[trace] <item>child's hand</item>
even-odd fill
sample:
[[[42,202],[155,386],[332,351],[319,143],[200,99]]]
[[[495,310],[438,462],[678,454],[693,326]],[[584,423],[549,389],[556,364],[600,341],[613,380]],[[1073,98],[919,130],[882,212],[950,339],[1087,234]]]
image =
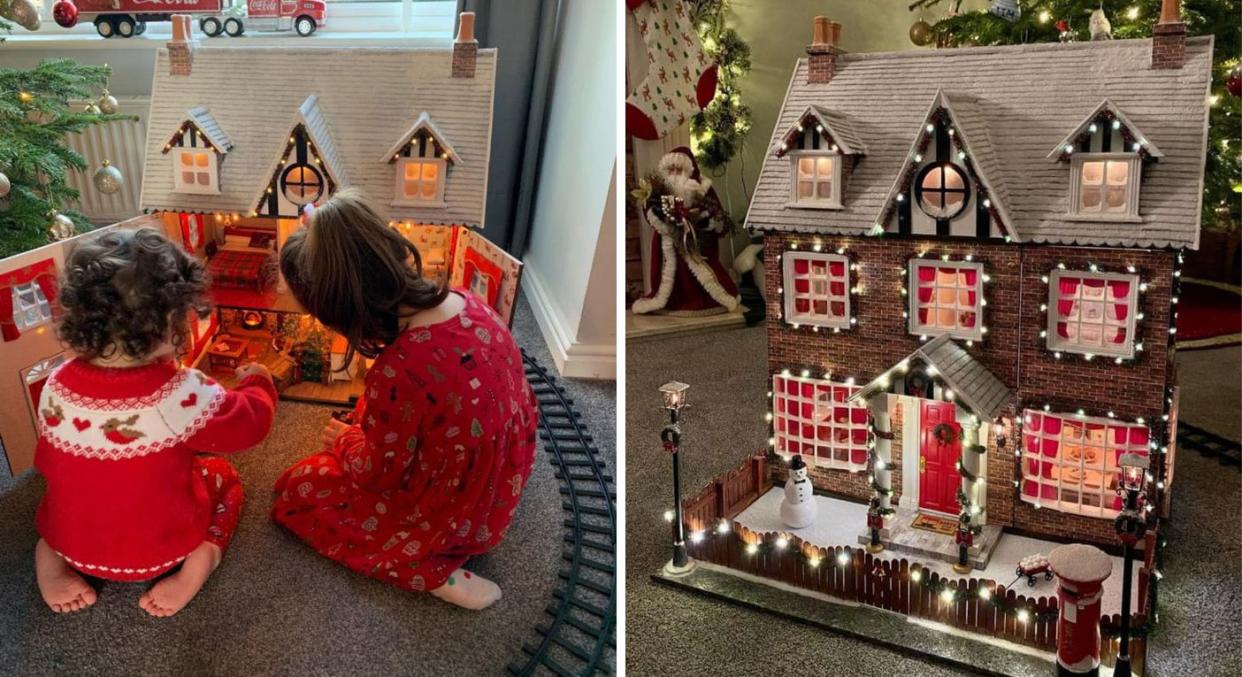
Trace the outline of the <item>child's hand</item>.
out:
[[[257,375],[265,376],[269,381],[273,379],[267,367],[259,363],[252,361],[236,369],[235,373],[239,381],[243,380],[250,376]]]
[[[338,437],[352,426],[334,418],[329,420],[322,433],[322,447],[325,451],[333,448]]]

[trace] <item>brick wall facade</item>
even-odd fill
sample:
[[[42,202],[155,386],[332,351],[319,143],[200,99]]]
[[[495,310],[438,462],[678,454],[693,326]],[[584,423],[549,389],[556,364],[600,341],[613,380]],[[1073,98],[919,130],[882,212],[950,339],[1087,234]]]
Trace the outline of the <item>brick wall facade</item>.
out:
[[[838,51],[833,47],[825,45],[823,46],[811,46],[807,48],[808,57],[808,82],[815,84],[828,83],[834,75],[836,58]]]
[[[1153,69],[1179,69],[1183,67],[1185,58],[1186,24],[1179,22],[1158,24],[1153,28],[1152,60],[1151,64]]]
[[[1017,499],[1015,450],[1020,443],[1020,425],[1013,425],[1022,408],[1050,405],[1053,411],[1072,412],[1080,408],[1098,416],[1111,409],[1120,419],[1157,421],[1163,410],[1165,388],[1174,381],[1168,331],[1171,315],[1171,292],[1176,254],[1171,251],[1044,246],[982,241],[817,236],[769,232],[765,240],[769,374],[806,369],[818,374],[830,371],[836,381],[851,377],[864,385],[919,348],[919,337],[909,334],[902,312],[909,299],[901,294],[910,259],[925,251],[931,258],[946,254],[955,262],[970,254],[991,278],[982,291],[987,302],[982,319],[988,333],[967,350],[1015,393],[1000,425],[991,425],[986,439],[988,521],[1033,534],[1110,544],[1116,541],[1111,520],[1079,516],[1031,506]],[[1119,365],[1106,356],[1089,361],[1070,353],[1057,360],[1039,334],[1048,321],[1040,306],[1048,302],[1049,287],[1040,279],[1062,262],[1068,270],[1087,270],[1092,263],[1109,272],[1123,272],[1132,265],[1148,290],[1138,295],[1136,338],[1144,347],[1133,362]],[[825,252],[844,247],[857,269],[850,282],[862,288],[850,301],[858,325],[838,333],[783,323],[783,270],[779,256],[795,242],[802,251],[819,242]],[[867,473],[815,469],[810,475],[818,490],[861,501],[871,496]],[[893,442],[892,483],[895,498],[900,500],[903,411],[902,400],[892,401]],[[997,447],[996,428],[1006,429],[1006,447]],[[783,464],[774,463],[774,471],[783,478]]]
[[[475,77],[479,44],[475,41],[454,43],[452,59],[452,78],[471,78]]]
[[[192,73],[192,68],[195,45],[188,43],[168,43],[170,74],[176,76],[190,76]]]

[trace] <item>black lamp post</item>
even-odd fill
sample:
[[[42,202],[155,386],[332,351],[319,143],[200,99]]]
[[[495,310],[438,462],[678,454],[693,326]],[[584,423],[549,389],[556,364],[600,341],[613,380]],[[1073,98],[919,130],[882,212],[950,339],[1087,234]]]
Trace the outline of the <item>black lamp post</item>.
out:
[[[1134,545],[1146,532],[1146,520],[1142,513],[1141,498],[1149,463],[1146,457],[1135,454],[1123,454],[1118,461],[1122,471],[1118,492],[1124,496],[1123,509],[1115,521],[1115,526],[1124,548],[1123,565],[1121,623],[1119,649],[1113,673],[1114,677],[1131,677],[1131,658],[1129,652],[1131,609],[1131,591],[1132,565]]]
[[[686,384],[674,381],[659,387],[663,397],[663,407],[669,412],[670,422],[661,430],[661,439],[665,450],[671,454],[673,465],[674,502],[673,521],[673,547],[672,570],[683,571],[690,565],[685,542],[680,471],[680,439],[679,412],[685,405],[686,392],[690,386]]]

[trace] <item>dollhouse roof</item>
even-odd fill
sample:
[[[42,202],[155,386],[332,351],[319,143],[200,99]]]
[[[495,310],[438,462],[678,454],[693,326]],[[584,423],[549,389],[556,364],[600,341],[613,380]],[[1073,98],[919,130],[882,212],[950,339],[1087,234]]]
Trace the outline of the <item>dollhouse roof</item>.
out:
[[[232,44],[220,47],[202,46],[194,53],[191,76],[170,76],[168,50],[159,49],[152,89],[141,203],[144,210],[250,214],[256,205],[286,147],[291,126],[302,122],[338,185],[360,189],[386,218],[433,224],[483,224],[491,134],[496,55],[495,49],[479,49],[474,78],[452,78],[452,48],[245,47]],[[453,139],[453,152],[461,159],[448,174],[444,190],[444,207],[392,206],[395,183],[393,166],[375,160],[415,123],[418,111],[426,111],[440,133]],[[160,154],[169,133],[185,120],[188,108],[207,107],[218,128],[228,130],[232,149],[219,165],[219,196],[174,193],[172,160]],[[366,67],[344,67],[346,61]]]
[[[1121,40],[838,55],[832,80],[826,84],[807,83],[807,58],[797,61],[773,135],[774,146],[812,105],[847,116],[868,153],[857,162],[845,186],[840,211],[789,207],[791,162],[768,152],[745,223],[758,230],[861,235],[875,227],[933,100],[944,91],[975,157],[1007,210],[1011,226],[1018,240],[1042,243],[1153,247],[1197,247],[1206,144],[1212,37],[1187,38],[1183,69],[1151,69],[1152,40]],[[1064,164],[1048,161],[1048,150],[1101,106],[1105,98],[1163,152],[1158,161],[1145,164],[1139,208],[1142,223],[1079,222],[1069,219],[1070,172]]]
[[[221,154],[227,153],[232,148],[232,143],[211,114],[208,108],[201,106],[197,106],[187,111],[185,118],[193,124]]]
[[[939,380],[948,388],[952,390],[956,399],[981,418],[990,420],[1000,415],[1013,396],[1010,389],[985,366],[974,358],[947,335],[941,335],[924,344],[906,359],[910,362],[919,361],[934,369]],[[850,397],[850,401],[864,401],[876,394],[887,391],[891,379],[885,374],[866,385]]]
[[[392,162],[404,146],[419,132],[425,130],[438,142],[449,160],[456,164],[460,164],[461,159],[446,136],[427,112],[423,111],[418,117],[413,125],[385,152],[380,161],[386,163]]]
[[[795,132],[800,124],[809,117],[815,120],[836,142],[842,154],[851,155],[857,154],[861,155],[866,154],[866,146],[856,132],[853,124],[845,114],[816,105],[810,105],[797,119],[781,136],[786,137]],[[778,137],[776,144],[781,143]]]
[[[1050,151],[1046,157],[1058,159],[1063,156],[1065,147],[1072,144],[1079,134],[1088,131],[1088,127],[1103,113],[1110,113],[1117,121],[1130,130],[1135,137],[1142,139],[1144,143],[1143,147],[1151,157],[1159,159],[1164,156],[1163,152],[1147,138],[1146,134],[1137,128],[1121,110],[1110,99],[1105,99],[1056,145]]]

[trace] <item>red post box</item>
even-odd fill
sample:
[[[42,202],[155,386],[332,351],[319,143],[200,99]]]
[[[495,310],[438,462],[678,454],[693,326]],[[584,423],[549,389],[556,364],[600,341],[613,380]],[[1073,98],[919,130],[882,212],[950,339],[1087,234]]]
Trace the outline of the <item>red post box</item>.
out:
[[[1050,567],[1058,579],[1059,615],[1057,633],[1057,676],[1098,676],[1100,661],[1100,638],[1099,625],[1103,584],[1112,572],[1112,559],[1101,550],[1086,544],[1061,545],[1051,551],[1048,558]]]

